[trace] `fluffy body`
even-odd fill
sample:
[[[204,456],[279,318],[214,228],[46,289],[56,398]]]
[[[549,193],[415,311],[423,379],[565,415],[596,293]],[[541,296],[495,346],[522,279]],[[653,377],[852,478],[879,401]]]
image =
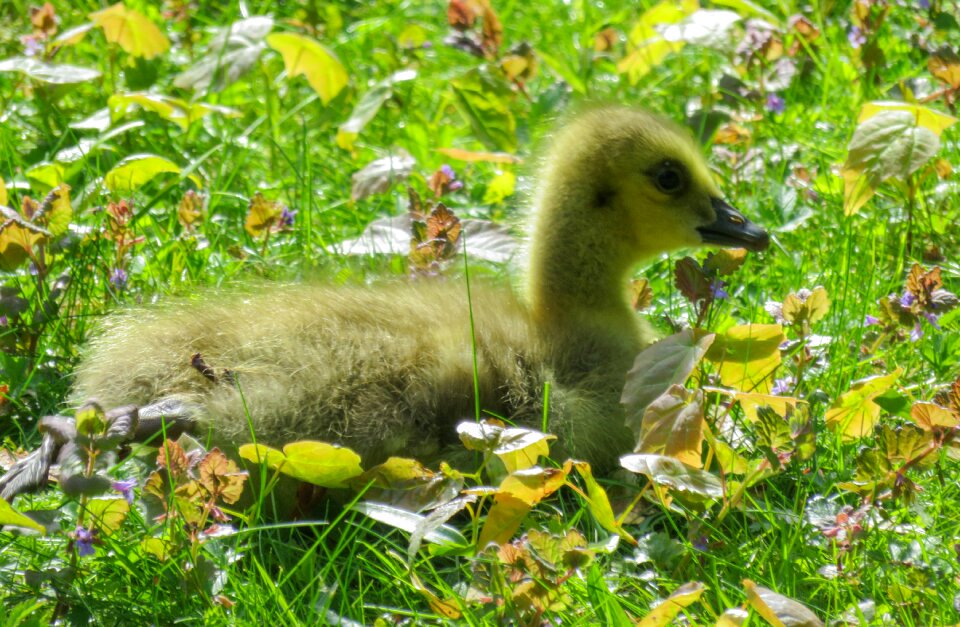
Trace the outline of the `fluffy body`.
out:
[[[147,405],[161,399],[178,401],[191,408],[202,436],[208,431],[213,443],[230,446],[255,440],[277,447],[294,440],[317,439],[350,446],[371,463],[395,454],[433,460],[456,440],[455,423],[474,417],[473,343],[465,285],[459,282],[422,281],[414,284],[333,287],[312,285],[272,286],[113,315],[105,324],[76,375],[74,399],[81,402],[94,397],[108,407],[128,404]],[[617,403],[630,356],[638,347],[627,341],[606,367],[560,377],[551,363],[561,356],[539,339],[526,307],[505,290],[477,284],[472,292],[481,408],[523,424],[540,425],[544,383],[552,380],[550,429],[562,437],[566,453],[599,461],[622,448],[626,433]],[[215,383],[189,364],[195,352],[218,375]],[[573,355],[596,353],[594,347],[566,345]]]
[[[349,445],[372,464],[394,454],[432,459],[456,439],[454,423],[474,416],[473,342],[466,288],[462,281],[423,282],[365,287],[273,286],[239,292],[213,293],[199,300],[131,311],[109,318],[76,374],[75,402],[96,398],[106,406],[153,403],[172,398],[187,406],[201,433],[209,431],[214,442],[233,445],[255,440],[276,446],[295,440],[318,439]],[[559,454],[586,458],[601,469],[614,468],[618,456],[633,447],[619,403],[624,376],[638,350],[653,339],[626,301],[625,279],[639,260],[675,248],[712,242],[731,243],[746,228],[756,250],[766,246],[766,234],[723,203],[704,162],[689,135],[661,117],[626,107],[606,107],[581,114],[559,129],[546,156],[532,219],[526,292],[520,299],[506,289],[476,284],[473,299],[481,408],[526,425],[541,425],[544,382],[551,382],[549,429],[559,436]],[[189,364],[194,352],[219,373],[229,369],[238,384],[210,381]],[[735,217],[723,225],[721,212]]]

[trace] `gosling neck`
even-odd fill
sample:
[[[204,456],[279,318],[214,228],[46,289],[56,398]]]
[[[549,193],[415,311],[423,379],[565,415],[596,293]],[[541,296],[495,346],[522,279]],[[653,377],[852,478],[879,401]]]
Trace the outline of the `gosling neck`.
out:
[[[620,344],[632,351],[640,340],[636,317],[628,304],[625,285],[628,274],[639,258],[624,245],[623,224],[617,222],[616,215],[623,215],[614,208],[590,206],[597,201],[595,195],[563,187],[541,193],[538,210],[533,226],[527,289],[532,318],[540,335],[548,342],[586,343],[599,349]]]

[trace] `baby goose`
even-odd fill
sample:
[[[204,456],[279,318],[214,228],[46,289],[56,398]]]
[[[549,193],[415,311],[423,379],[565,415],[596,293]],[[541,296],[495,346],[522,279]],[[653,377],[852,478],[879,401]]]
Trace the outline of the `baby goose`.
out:
[[[454,424],[474,415],[473,349],[478,356],[480,407],[521,424],[540,425],[545,381],[552,382],[549,429],[558,436],[559,454],[589,460],[601,471],[614,468],[618,456],[632,447],[619,402],[624,376],[638,350],[653,339],[627,304],[625,278],[640,260],[674,248],[713,244],[765,249],[769,236],[724,202],[691,136],[665,119],[640,110],[614,106],[587,111],[559,130],[547,155],[535,205],[525,297],[492,286],[474,285],[470,303],[462,282],[424,282],[367,287],[289,286],[210,294],[198,301],[129,311],[109,318],[77,372],[73,401],[97,398],[105,407],[136,404],[148,422],[164,415],[224,446],[253,441],[279,446],[294,440],[317,439],[351,446],[370,464],[392,455],[432,458],[456,438]],[[230,376],[204,377],[190,360],[198,352],[207,367]],[[471,335],[470,306],[476,331]]]

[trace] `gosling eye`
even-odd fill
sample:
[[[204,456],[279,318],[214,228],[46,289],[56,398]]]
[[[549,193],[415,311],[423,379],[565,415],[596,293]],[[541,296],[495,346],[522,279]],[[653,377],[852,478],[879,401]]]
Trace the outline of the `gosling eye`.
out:
[[[652,174],[653,183],[659,191],[665,194],[674,195],[680,193],[686,187],[686,176],[682,166],[669,161],[665,161],[659,165]]]

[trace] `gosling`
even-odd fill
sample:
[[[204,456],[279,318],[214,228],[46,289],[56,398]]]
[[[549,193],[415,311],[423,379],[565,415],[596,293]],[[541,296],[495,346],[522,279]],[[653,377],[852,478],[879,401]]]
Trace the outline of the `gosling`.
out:
[[[521,425],[539,426],[543,417],[544,384],[550,381],[549,430],[559,437],[555,454],[588,460],[601,472],[615,468],[619,456],[633,447],[619,402],[625,375],[636,353],[654,339],[629,306],[624,283],[639,261],[673,249],[710,244],[765,250],[769,235],[725,202],[690,134],[664,118],[633,108],[611,106],[584,112],[558,131],[546,156],[534,205],[525,293],[518,298],[508,289],[474,283],[470,301],[463,282],[429,282],[343,287],[303,285],[255,288],[113,315],[93,340],[77,373],[72,400],[78,404],[95,397],[105,406],[139,405],[142,420],[164,419],[224,447],[255,441],[273,446],[312,438],[353,447],[368,465],[396,455],[435,461],[456,439],[455,423],[475,415],[474,350],[480,408]],[[190,359],[199,353],[208,371],[226,376],[204,376]]]

